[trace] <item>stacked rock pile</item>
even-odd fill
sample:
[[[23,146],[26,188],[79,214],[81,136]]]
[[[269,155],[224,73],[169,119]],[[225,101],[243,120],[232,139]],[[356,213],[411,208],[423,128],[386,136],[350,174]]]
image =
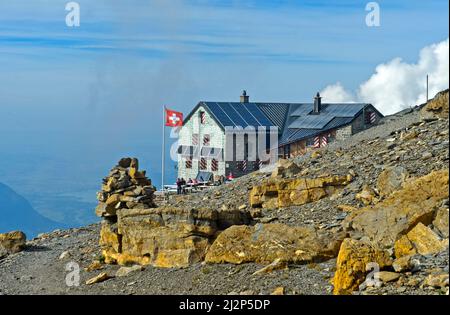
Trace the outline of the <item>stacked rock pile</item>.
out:
[[[99,203],[96,209],[97,216],[104,217],[115,217],[118,209],[146,209],[155,207],[154,198],[155,187],[152,185],[151,180],[146,177],[146,171],[139,171],[138,160],[134,158],[127,157],[120,160],[116,166],[112,168],[107,177],[104,178],[102,188],[97,194],[97,198]]]

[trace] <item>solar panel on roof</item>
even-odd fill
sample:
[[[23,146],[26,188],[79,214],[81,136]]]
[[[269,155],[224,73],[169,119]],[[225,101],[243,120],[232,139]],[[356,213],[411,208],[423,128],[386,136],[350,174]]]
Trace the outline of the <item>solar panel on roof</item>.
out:
[[[242,127],[251,126],[259,126],[261,125],[257,119],[252,115],[244,104],[240,104],[230,103],[230,106],[246,121],[246,125]]]
[[[321,129],[329,122],[335,117],[331,115],[319,114],[321,115],[311,115],[303,116],[299,117],[290,124],[288,128],[296,128],[317,129]]]
[[[244,118],[229,104],[231,103],[218,103],[219,105],[222,109],[231,119],[235,124],[236,125],[244,128],[249,125],[248,124]]]
[[[235,126],[236,124],[223,110],[218,104],[218,103],[211,102],[205,103],[214,115],[220,122],[224,127],[227,126]]]
[[[243,105],[246,106],[248,110],[252,113],[253,117],[255,117],[261,124],[263,126],[269,127],[274,125],[264,114],[259,108],[256,104],[251,103]]]
[[[299,104],[298,108],[289,115],[292,116],[303,116],[309,114],[313,109],[313,104]]]
[[[352,117],[356,115],[360,110],[364,108],[365,104],[357,103],[351,103],[349,104],[327,104],[325,108],[324,107],[323,112],[328,114],[340,117]]]

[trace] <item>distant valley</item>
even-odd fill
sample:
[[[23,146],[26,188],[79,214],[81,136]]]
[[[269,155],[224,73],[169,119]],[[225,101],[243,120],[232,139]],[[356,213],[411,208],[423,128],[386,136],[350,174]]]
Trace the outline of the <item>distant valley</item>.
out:
[[[15,230],[20,230],[24,231],[28,238],[34,238],[38,233],[47,232],[59,228],[64,228],[66,225],[51,220],[38,213],[25,198],[20,195],[8,186],[0,182],[0,214],[1,218],[0,223],[0,233]]]

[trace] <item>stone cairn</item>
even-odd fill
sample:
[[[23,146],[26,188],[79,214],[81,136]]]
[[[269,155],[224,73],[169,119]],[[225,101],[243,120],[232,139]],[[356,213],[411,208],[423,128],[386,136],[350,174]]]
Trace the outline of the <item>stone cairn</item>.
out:
[[[117,215],[118,209],[144,209],[156,207],[154,200],[155,187],[152,185],[151,180],[147,178],[145,170],[139,172],[138,159],[126,157],[120,160],[116,166],[111,169],[108,176],[103,179],[102,190],[97,193],[97,198],[99,203],[96,209],[96,215],[103,218],[114,219]]]

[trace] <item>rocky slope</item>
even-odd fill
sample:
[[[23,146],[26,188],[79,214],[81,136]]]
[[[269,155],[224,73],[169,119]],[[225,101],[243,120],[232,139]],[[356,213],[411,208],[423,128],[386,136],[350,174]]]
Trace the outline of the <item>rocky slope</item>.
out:
[[[142,188],[151,184],[137,168],[119,163],[118,177],[127,182],[126,188],[113,187],[109,180],[105,179],[103,191],[110,189],[108,195],[100,195],[97,213],[105,218],[102,225],[51,233],[28,242],[24,251],[12,254],[0,261],[0,291],[4,294],[24,293],[139,294],[267,294],[275,293],[293,294],[448,294],[448,173],[449,145],[448,94],[447,90],[427,104],[384,118],[381,124],[348,139],[309,153],[292,161],[280,161],[276,169],[265,172],[256,172],[230,183],[202,193],[185,196],[174,196],[158,203],[157,209],[140,204]],[[70,262],[77,263],[80,268],[80,286],[68,286],[66,281],[73,267]],[[135,175],[145,181],[141,186]],[[138,263],[144,266],[131,266]]]

